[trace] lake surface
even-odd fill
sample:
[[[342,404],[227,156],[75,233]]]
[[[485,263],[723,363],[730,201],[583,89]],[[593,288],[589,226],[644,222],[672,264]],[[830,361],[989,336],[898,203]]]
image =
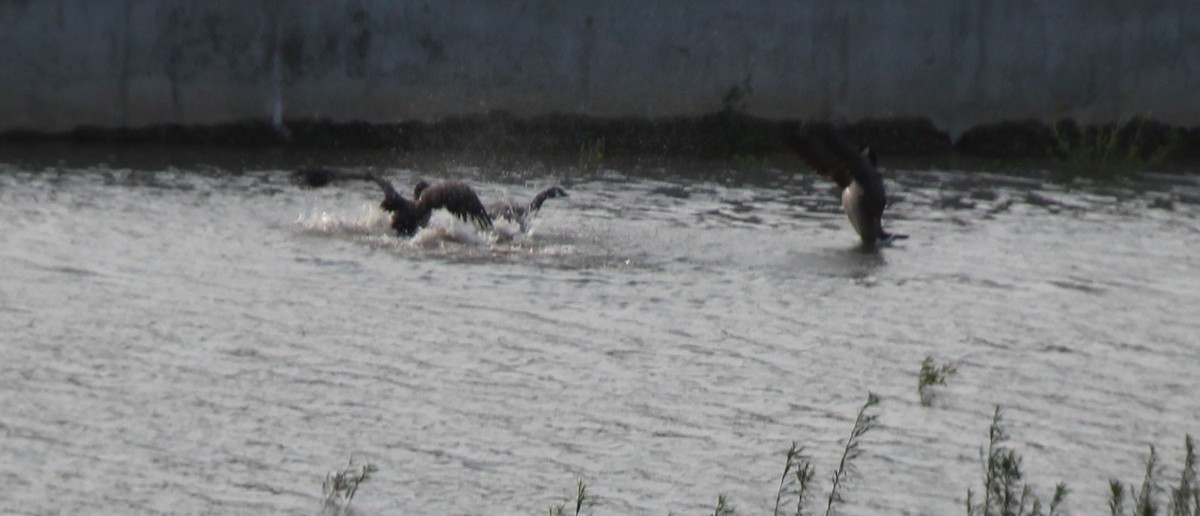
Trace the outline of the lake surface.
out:
[[[589,175],[564,165],[464,165],[449,159],[373,163],[404,192],[419,178],[467,180],[486,201],[527,198],[544,186],[563,183],[571,197],[548,201],[527,235],[507,226],[482,234],[443,213],[412,240],[392,236],[372,184],[351,184],[309,191],[289,183],[287,166],[213,154],[160,163],[151,157],[131,166],[96,156],[0,160],[0,510],[7,514],[320,514],[325,474],[353,460],[380,468],[353,499],[356,514],[538,514],[573,497],[578,479],[586,481],[596,514],[710,514],[720,493],[742,514],[770,514],[790,442],[803,444],[817,469],[816,511],[867,392],[879,394],[879,426],[864,436],[844,511],[849,514],[962,514],[967,490],[982,491],[980,457],[994,407],[1002,405],[1012,445],[1023,455],[1026,478],[1046,502],[1056,481],[1067,481],[1072,514],[1104,514],[1109,478],[1138,483],[1149,444],[1156,446],[1169,475],[1178,475],[1185,432],[1200,436],[1200,180],[1170,175],[1117,186],[1060,183],[980,172],[884,170],[893,200],[884,224],[912,238],[874,253],[861,251],[829,185],[799,165],[610,164]],[[959,369],[928,406],[921,405],[916,375],[926,355]]]

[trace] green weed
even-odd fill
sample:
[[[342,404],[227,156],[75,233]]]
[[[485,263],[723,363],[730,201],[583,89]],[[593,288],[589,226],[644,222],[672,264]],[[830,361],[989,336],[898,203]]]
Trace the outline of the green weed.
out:
[[[585,508],[591,507],[593,502],[587,492],[587,486],[581,478],[577,483],[576,495],[574,503],[574,516],[580,516]],[[566,507],[565,503],[561,503],[550,507],[549,512],[550,516],[564,516]]]
[[[373,464],[368,463],[356,466],[353,457],[349,461],[347,468],[333,471],[327,474],[322,486],[325,497],[325,502],[324,506],[327,511],[335,515],[344,514],[348,509],[361,484],[367,481],[372,475],[378,471],[378,467]]]
[[[1191,435],[1185,435],[1185,454],[1178,487],[1170,488],[1167,516],[1195,516],[1200,514],[1200,487],[1196,480],[1196,455],[1194,443]],[[1132,514],[1138,516],[1153,516],[1159,514],[1161,509],[1158,494],[1167,491],[1160,484],[1161,472],[1155,447],[1150,445],[1142,482],[1139,488],[1129,485],[1128,492],[1134,505]],[[1110,496],[1108,504],[1112,516],[1123,516],[1127,513],[1125,509],[1125,487],[1118,479],[1110,479]]]
[[[774,516],[779,516],[780,508],[785,496],[789,497],[796,496],[795,515],[800,516],[804,514],[803,509],[810,495],[810,486],[815,476],[815,468],[811,463],[809,457],[805,455],[803,447],[797,447],[797,442],[792,442],[791,446],[786,453],[785,468],[780,480],[774,511]]]
[[[989,432],[989,441],[986,452],[981,448],[980,453],[984,468],[984,501],[976,506],[974,502],[974,492],[968,487],[967,500],[967,516],[1050,516],[1061,514],[1061,506],[1069,491],[1064,483],[1057,484],[1047,513],[1043,513],[1040,500],[1032,492],[1030,486],[1023,483],[1022,457],[1014,450],[1005,445],[1008,436],[1003,424],[1002,409],[996,406]]]
[[[1162,163],[1179,142],[1179,131],[1173,130],[1156,138],[1151,138],[1146,131],[1146,120],[1138,116],[1126,122],[1080,128],[1071,120],[1060,121],[1052,126],[1055,145],[1049,154],[1063,166],[1063,172],[1070,177],[1077,176],[1104,179],[1132,176]]]
[[[979,449],[983,472],[983,488],[980,494],[968,487],[965,510],[968,516],[1051,516],[1064,514],[1063,506],[1069,493],[1065,483],[1058,483],[1046,508],[1025,482],[1022,456],[1008,444],[1009,437],[1001,407],[996,406],[989,429],[987,446]],[[1194,441],[1191,435],[1185,435],[1183,466],[1174,487],[1164,487],[1162,470],[1156,449],[1151,445],[1140,484],[1127,486],[1117,479],[1110,480],[1109,510],[1112,516],[1200,516],[1200,487],[1197,483],[1197,461]],[[804,448],[793,441],[785,454],[785,466],[779,481],[773,514],[805,515],[812,501],[816,469]],[[854,463],[862,454],[862,437],[876,426],[878,415],[871,412],[881,401],[875,393],[868,393],[867,400],[858,412],[851,433],[844,446],[838,466],[831,478],[832,485],[826,500],[825,515],[833,514],[835,506],[845,502],[845,492],[856,476]],[[326,513],[338,516],[349,514],[349,506],[360,486],[378,472],[378,467],[369,463],[357,465],[352,457],[346,468],[329,472],[323,485]],[[549,507],[549,516],[580,516],[590,513],[596,502],[581,478],[577,482],[574,499]],[[733,516],[736,511],[725,494],[719,494],[712,516]],[[949,374],[927,357],[922,368],[942,372],[942,379]],[[931,381],[927,385],[935,385],[941,382]]]
[[[599,170],[603,163],[605,156],[605,141],[602,137],[597,139],[589,140],[581,144],[579,153],[578,166],[579,171],[585,174],[590,174]]]
[[[955,376],[957,374],[957,370],[955,366],[951,364],[937,364],[932,356],[926,356],[922,362],[918,377],[918,393],[923,406],[931,406],[934,398],[933,386],[946,385],[948,378]]]
[[[869,393],[866,402],[859,411],[849,439],[847,441],[839,465],[832,478],[832,487],[827,502],[826,515],[832,514],[833,505],[844,503],[842,491],[855,474],[855,470],[852,462],[861,455],[860,442],[861,437],[876,426],[878,414],[867,414],[867,410],[879,404],[879,397],[873,393]]]
[[[853,463],[861,454],[861,437],[876,426],[878,415],[867,412],[880,403],[879,397],[873,393],[868,393],[867,400],[859,410],[849,438],[846,443],[837,469],[832,476],[832,486],[828,496],[825,515],[832,514],[834,506],[844,502],[843,492],[855,474]],[[784,470],[779,483],[774,511],[775,516],[779,515],[785,500],[795,497],[795,516],[803,516],[810,497],[816,469],[802,447],[793,442],[786,453]]]
[[[719,494],[717,503],[714,509],[713,516],[734,516],[735,512],[734,508],[728,504],[728,500],[724,494]]]

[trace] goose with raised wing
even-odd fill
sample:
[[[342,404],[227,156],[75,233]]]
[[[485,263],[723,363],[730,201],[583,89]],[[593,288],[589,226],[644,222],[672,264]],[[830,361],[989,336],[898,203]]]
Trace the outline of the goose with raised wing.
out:
[[[802,126],[795,124],[786,124],[780,127],[780,136],[785,146],[796,154],[818,173],[833,180],[840,189],[843,210],[865,246],[870,247],[908,237],[904,234],[890,233],[883,229],[882,214],[888,203],[883,181],[876,167],[875,157],[868,147],[858,152],[828,123],[815,123]]]
[[[354,180],[365,180],[375,182],[382,190],[385,196],[379,207],[391,214],[391,226],[400,236],[412,236],[422,227],[427,226],[433,210],[444,209],[463,221],[472,222],[479,229],[484,230],[492,228],[492,220],[477,194],[465,183],[452,181],[430,184],[422,180],[415,186],[413,200],[409,200],[399,193],[389,181],[370,171],[344,171],[322,168],[300,169],[293,174],[295,181],[303,186],[320,187],[337,181]]]

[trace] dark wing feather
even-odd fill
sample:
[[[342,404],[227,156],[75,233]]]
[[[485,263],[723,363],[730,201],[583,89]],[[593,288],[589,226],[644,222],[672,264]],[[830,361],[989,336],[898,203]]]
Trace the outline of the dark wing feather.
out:
[[[779,130],[779,136],[784,146],[796,154],[818,173],[834,180],[840,188],[845,188],[854,180],[865,186],[872,181],[873,170],[863,157],[857,152],[827,123],[816,123],[803,126],[796,124],[784,124]]]
[[[873,217],[880,217],[886,205],[886,195],[883,180],[873,163],[874,159],[873,154],[869,156],[855,149],[829,124],[821,124],[813,127],[812,137],[826,147],[834,158],[841,163],[844,171],[863,188],[865,197],[864,206]]]
[[[403,197],[394,187],[389,181],[377,175],[370,174],[368,178],[376,183],[381,188],[386,198],[381,202],[380,207],[386,211],[393,212],[405,212],[412,211],[412,203]]]
[[[867,222],[877,224],[886,205],[886,193],[882,179],[875,167],[863,153],[856,151],[829,123],[813,123],[800,128],[794,124],[781,126],[780,135],[784,144],[798,155],[819,173],[833,179],[842,189],[856,181],[863,189],[864,198],[861,207],[866,210],[868,217]],[[874,235],[875,231],[867,231],[863,235]]]
[[[492,228],[492,221],[487,211],[475,192],[466,184],[455,182],[445,182],[432,185],[423,189],[417,203],[424,210],[431,210],[443,208],[462,220],[474,223],[478,227],[482,229]]]

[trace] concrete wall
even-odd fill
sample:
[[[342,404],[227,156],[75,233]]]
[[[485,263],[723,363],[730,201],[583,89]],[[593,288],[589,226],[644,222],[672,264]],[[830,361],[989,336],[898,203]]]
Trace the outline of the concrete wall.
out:
[[[831,117],[853,121],[863,117],[926,116],[951,131],[998,119],[1075,117],[1087,122],[1140,112],[1175,124],[1200,125],[1200,2],[1193,0],[836,0],[725,1],[721,0],[409,0],[0,0],[0,129],[64,130],[83,124],[106,126],[216,122],[269,117],[323,117],[339,120],[398,121],[504,109],[519,115],[561,112],[607,116],[657,116],[698,114],[720,109],[722,97],[734,86],[750,87],[744,106],[751,113],[773,117]]]

